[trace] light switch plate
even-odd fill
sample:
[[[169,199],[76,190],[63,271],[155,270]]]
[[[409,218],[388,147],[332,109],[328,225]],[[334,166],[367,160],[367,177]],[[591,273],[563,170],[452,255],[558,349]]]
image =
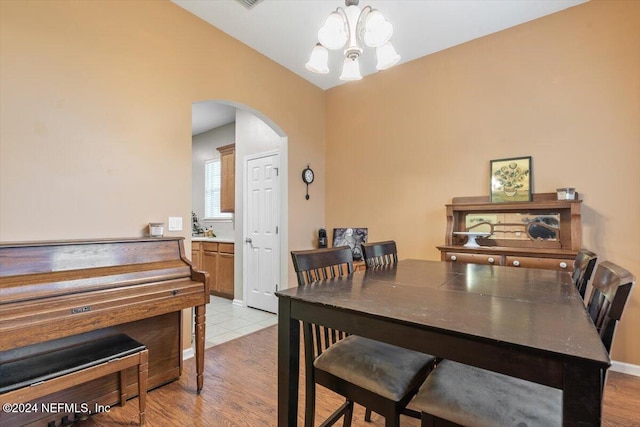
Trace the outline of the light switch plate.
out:
[[[182,224],[182,217],[169,217],[168,226],[168,230],[171,231],[180,231],[183,229]]]

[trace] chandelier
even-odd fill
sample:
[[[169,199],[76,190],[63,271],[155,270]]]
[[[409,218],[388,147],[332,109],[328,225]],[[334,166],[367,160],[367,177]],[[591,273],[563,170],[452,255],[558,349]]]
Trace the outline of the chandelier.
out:
[[[340,7],[330,14],[318,32],[318,42],[312,50],[311,56],[305,67],[314,73],[325,74],[329,73],[328,62],[328,50],[338,50],[344,48],[344,63],[342,73],[339,78],[346,81],[361,80],[362,76],[360,72],[359,57],[363,52],[363,44],[376,49],[377,61],[376,70],[385,70],[398,63],[400,58],[389,40],[393,33],[393,27],[379,11],[368,6],[361,10],[358,6],[359,0],[345,0],[346,9]]]

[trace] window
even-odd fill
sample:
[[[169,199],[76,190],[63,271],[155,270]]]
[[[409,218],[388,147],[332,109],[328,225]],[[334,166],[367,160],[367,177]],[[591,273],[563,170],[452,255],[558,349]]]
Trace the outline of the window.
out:
[[[209,160],[205,161],[205,183],[204,188],[205,219],[232,219],[232,213],[224,213],[220,212],[221,175],[221,162],[219,157],[216,157]]]

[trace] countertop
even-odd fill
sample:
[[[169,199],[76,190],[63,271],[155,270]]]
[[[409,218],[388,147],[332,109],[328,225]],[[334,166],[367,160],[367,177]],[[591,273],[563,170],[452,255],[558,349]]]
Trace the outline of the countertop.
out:
[[[235,243],[235,241],[233,238],[217,237],[193,237],[192,236],[191,241],[198,242],[209,242],[228,243]]]

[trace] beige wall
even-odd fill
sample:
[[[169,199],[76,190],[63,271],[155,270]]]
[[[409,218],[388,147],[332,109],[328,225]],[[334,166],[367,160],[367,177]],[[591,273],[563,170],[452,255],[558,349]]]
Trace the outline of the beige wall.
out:
[[[190,237],[191,185],[191,102],[206,100],[228,100],[257,110],[279,126],[288,137],[289,181],[289,248],[311,247],[313,229],[324,222],[324,159],[314,163],[320,176],[313,199],[305,202],[299,172],[308,161],[324,156],[324,92],[168,1],[145,0],[44,1],[0,1],[0,241],[12,241],[141,236],[148,221],[168,222],[168,216],[181,216],[186,227],[175,235]]]
[[[561,186],[576,186],[584,199],[584,245],[640,275],[640,171],[640,1],[592,1],[586,4],[377,74],[326,93],[167,1],[0,1],[0,241],[139,236],[147,223],[181,215],[189,225],[191,176],[191,102],[213,99],[237,102],[262,113],[281,128],[288,137],[289,193],[289,249],[311,248],[317,226],[369,226],[371,239],[397,239],[402,257],[439,258],[435,246],[444,241],[444,205],[454,196],[487,194],[489,159],[525,155],[533,155],[535,192],[547,192]],[[640,365],[640,345],[633,340],[632,325],[640,323],[640,292],[636,290],[618,333],[613,353],[614,359]],[[317,174],[307,202],[299,172],[309,161]],[[189,227],[177,235],[188,237]]]
[[[401,258],[440,259],[435,245],[444,244],[445,206],[455,196],[488,195],[490,159],[532,155],[534,192],[554,192],[557,187],[575,186],[583,199],[583,245],[640,276],[640,2],[632,1],[594,1],[391,69],[357,82],[327,91],[327,226],[367,226],[370,240],[397,239]],[[615,360],[640,365],[640,342],[636,338],[635,326],[640,324],[640,289],[635,289],[618,331],[612,355]]]

